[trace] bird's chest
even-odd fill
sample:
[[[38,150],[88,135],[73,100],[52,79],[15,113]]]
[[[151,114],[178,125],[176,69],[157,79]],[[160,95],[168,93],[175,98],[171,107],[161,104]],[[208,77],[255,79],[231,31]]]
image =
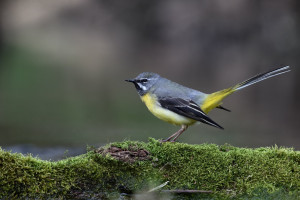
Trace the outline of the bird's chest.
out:
[[[155,113],[155,107],[156,109],[158,102],[157,104],[157,100],[155,96],[154,95],[150,95],[149,93],[147,94],[146,94],[142,96],[141,95],[141,99],[145,104],[149,110],[150,111],[153,113],[154,111]]]
[[[196,121],[184,116],[177,114],[171,111],[160,106],[160,104],[158,103],[156,98],[155,95],[146,94],[142,96],[141,95],[141,99],[145,104],[150,112],[158,118],[164,121],[171,123],[171,124],[180,125],[184,124],[189,125],[194,123]]]

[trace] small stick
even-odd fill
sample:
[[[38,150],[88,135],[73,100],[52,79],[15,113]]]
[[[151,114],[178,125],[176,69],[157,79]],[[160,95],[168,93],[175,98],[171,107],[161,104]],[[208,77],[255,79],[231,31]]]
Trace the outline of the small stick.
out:
[[[161,190],[161,192],[170,193],[211,193],[214,191],[199,190]]]
[[[164,183],[148,191],[148,192],[152,192],[157,190],[163,187],[168,184],[169,181],[168,181]]]

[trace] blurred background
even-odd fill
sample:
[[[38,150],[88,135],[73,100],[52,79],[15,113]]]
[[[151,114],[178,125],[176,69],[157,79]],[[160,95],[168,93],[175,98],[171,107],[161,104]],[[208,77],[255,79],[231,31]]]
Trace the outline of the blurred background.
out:
[[[242,147],[282,146],[300,149],[299,119],[300,97],[300,71],[298,67],[300,60],[300,4],[298,0],[275,1],[246,0],[242,1],[232,0],[189,1],[171,0],[160,1],[82,0],[63,1],[59,0],[18,0],[10,1],[1,0],[0,5],[1,20],[0,29],[0,144],[3,149],[36,155],[44,159],[55,159],[78,154],[85,151],[87,145],[97,146],[116,141],[133,140],[147,141],[148,137],[165,138],[180,128],[161,121],[150,114],[140,100],[132,84],[126,83],[125,79],[132,78],[144,71],[151,71],[189,87],[208,93],[229,87],[254,75],[281,66],[290,65],[293,69],[289,73],[273,78],[241,91],[227,98],[223,105],[233,111],[214,110],[208,115],[215,121],[224,127],[224,131],[203,124],[191,127],[180,137],[178,141],[194,144],[204,143],[229,144]]]

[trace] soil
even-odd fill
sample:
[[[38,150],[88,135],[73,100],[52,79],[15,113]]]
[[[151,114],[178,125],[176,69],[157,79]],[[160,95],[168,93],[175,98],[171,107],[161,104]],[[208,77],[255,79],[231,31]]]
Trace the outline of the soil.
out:
[[[125,162],[132,163],[136,161],[141,161],[150,160],[150,154],[147,150],[143,149],[139,149],[135,147],[130,147],[127,149],[122,149],[118,147],[112,146],[106,149],[100,148],[95,150],[96,153],[101,153],[99,154],[105,155],[109,154],[116,159]]]

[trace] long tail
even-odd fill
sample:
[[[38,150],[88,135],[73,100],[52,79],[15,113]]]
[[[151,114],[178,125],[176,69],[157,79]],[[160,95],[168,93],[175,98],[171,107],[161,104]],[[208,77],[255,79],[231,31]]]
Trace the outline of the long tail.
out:
[[[289,66],[285,66],[285,67],[278,68],[264,73],[259,74],[240,83],[235,85],[235,86],[219,91],[208,95],[206,99],[204,101],[201,106],[201,109],[206,113],[207,113],[211,110],[217,107],[218,108],[224,109],[221,105],[224,98],[234,92],[264,80],[273,77],[290,71]]]
[[[232,89],[235,91],[242,89],[251,85],[259,82],[272,77],[285,73],[290,71],[289,66],[285,66],[285,67],[278,68],[274,70],[269,71],[264,73],[259,74],[245,81],[234,86]]]

